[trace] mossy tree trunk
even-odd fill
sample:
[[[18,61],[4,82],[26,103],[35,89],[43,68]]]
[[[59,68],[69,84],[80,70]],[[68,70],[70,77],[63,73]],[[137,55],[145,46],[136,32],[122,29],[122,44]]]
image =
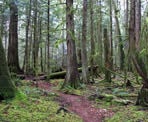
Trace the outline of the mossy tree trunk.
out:
[[[67,36],[66,34],[67,46],[67,69],[65,83],[64,81],[63,87],[67,86],[68,85],[69,85],[74,88],[77,88],[79,85],[80,78],[79,75],[78,68],[77,70],[78,66],[76,56],[75,38],[74,35],[74,15],[73,4],[73,0],[66,0],[66,30]]]
[[[5,53],[2,45],[2,41],[0,37],[0,100],[3,99],[14,97],[16,89],[15,86],[11,80],[10,75],[8,69],[7,63],[6,62]]]
[[[94,8],[93,4],[94,6],[94,1],[93,0],[89,0],[90,10],[90,34],[91,38],[90,36],[91,42],[90,43],[91,47],[90,58],[91,72],[90,71],[91,79],[92,81],[90,82],[94,82],[94,73],[95,75],[93,68],[93,67],[95,64],[95,56],[94,58],[95,54],[95,47],[94,32],[94,13],[93,6]]]
[[[111,70],[111,56],[110,45],[108,37],[107,29],[105,27],[104,32],[104,51],[105,65],[105,72],[104,70],[105,74],[105,79],[104,80],[108,82],[111,82],[111,72],[108,70]]]
[[[136,70],[137,70],[138,74],[142,77],[143,81],[143,85],[140,91],[139,92],[138,97],[136,103],[136,105],[139,105],[148,107],[148,77],[147,73],[148,74],[146,70],[146,66],[142,58],[142,57],[139,56],[140,48],[140,39],[141,23],[141,0],[131,0],[130,5],[131,3],[130,7],[131,7],[130,11],[130,15],[129,32],[129,42],[130,46],[129,48],[130,52],[130,56],[132,60]]]
[[[15,0],[11,1],[13,2],[10,2],[10,16],[9,31],[9,38],[8,53],[8,65],[11,72],[20,73],[21,71],[19,64],[18,49],[18,32],[17,34],[18,28],[18,10]]]
[[[83,0],[83,18],[82,33],[82,41],[81,45],[82,49],[81,51],[82,59],[82,75],[83,81],[84,83],[88,83],[89,81],[89,75],[88,68],[87,53],[86,47],[87,37],[86,39],[87,31],[87,7],[88,1],[87,0]]]

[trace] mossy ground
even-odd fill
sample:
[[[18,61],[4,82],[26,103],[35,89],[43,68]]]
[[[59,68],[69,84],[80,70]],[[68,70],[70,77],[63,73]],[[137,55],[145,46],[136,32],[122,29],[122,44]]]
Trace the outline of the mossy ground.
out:
[[[7,100],[0,102],[0,122],[5,122],[3,121],[12,122],[82,122],[82,120],[77,116],[73,114],[69,113],[65,113],[61,112],[62,113],[56,114],[56,113],[59,108],[59,104],[54,100],[58,95],[55,93],[51,93],[47,95],[44,94],[40,89],[36,88],[30,86],[30,84],[24,81],[21,81],[21,88],[19,85],[19,90],[14,99],[8,100]]]
[[[32,87],[31,81],[16,81],[18,86],[19,91],[17,93],[15,98],[13,99],[2,101],[0,103],[0,122],[6,122],[4,121],[11,122],[82,122],[82,119],[77,116],[77,115],[70,113],[65,113],[61,112],[60,114],[56,114],[56,113],[59,108],[59,103],[57,103],[56,98],[59,97],[58,93],[57,93],[53,91],[64,92],[69,94],[82,95],[88,97],[93,94],[98,94],[96,95],[102,94],[106,97],[102,99],[95,98],[91,99],[94,103],[95,108],[100,108],[110,110],[114,112],[114,115],[110,118],[104,118],[104,122],[148,122],[148,108],[144,108],[139,106],[135,106],[135,104],[138,92],[139,91],[141,86],[140,81],[138,83],[135,78],[130,74],[129,79],[130,77],[133,88],[125,88],[123,79],[121,78],[116,77],[111,84],[103,81],[103,79],[95,79],[95,84],[87,85],[82,84],[82,87],[76,90],[70,87],[68,87],[64,90],[60,90],[63,80],[51,80],[50,82],[52,86],[52,87],[51,91],[47,94],[42,90],[36,87]]]
[[[131,82],[133,86],[133,88],[126,88],[124,83],[124,79],[119,77],[117,77],[112,81],[114,82],[110,83],[105,82],[101,79],[95,79],[95,84],[91,85],[86,85],[82,86],[82,89],[79,89],[75,90],[71,88],[64,89],[63,91],[71,94],[72,93],[79,95],[87,95],[88,97],[93,94],[103,94],[107,97],[101,100],[96,98],[94,99],[93,100],[96,107],[104,109],[103,108],[110,110],[112,110],[114,113],[113,117],[104,119],[104,122],[148,122],[148,108],[144,108],[139,106],[135,106],[135,103],[137,98],[138,92],[140,89],[141,85],[140,82],[142,81],[137,82],[135,78],[132,74],[129,74],[129,79],[131,79]],[[59,89],[62,80],[53,80],[52,83],[56,84],[56,89]]]
[[[89,90],[88,94],[89,94],[93,93],[104,94],[110,96],[101,100],[96,98],[95,101],[96,105],[95,106],[99,108],[105,108],[114,112],[114,115],[110,118],[106,118],[105,117],[104,122],[148,122],[148,108],[140,107],[142,106],[137,106],[135,105],[138,94],[139,91],[142,85],[141,82],[141,78],[138,82],[136,79],[132,74],[129,74],[128,78],[129,78],[131,83],[133,87],[128,87],[130,88],[125,87],[124,79],[122,78],[115,78],[111,84],[103,81],[102,79],[96,79],[96,85],[95,83],[92,87],[91,93],[90,92]],[[96,91],[95,91],[92,89],[96,89]],[[112,99],[109,98],[114,98]]]

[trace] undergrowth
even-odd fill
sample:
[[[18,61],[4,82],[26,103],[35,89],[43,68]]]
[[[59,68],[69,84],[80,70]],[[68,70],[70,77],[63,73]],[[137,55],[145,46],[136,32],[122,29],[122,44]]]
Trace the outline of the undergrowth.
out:
[[[62,113],[56,114],[56,113],[59,108],[60,107],[58,103],[53,100],[57,97],[57,94],[55,93],[51,93],[45,94],[44,91],[40,90],[41,89],[36,88],[26,85],[27,84],[24,80],[21,87],[19,87],[18,91],[16,94],[15,98],[10,100],[5,100],[0,103],[0,122],[82,122],[82,120],[77,116],[73,114],[69,113]]]

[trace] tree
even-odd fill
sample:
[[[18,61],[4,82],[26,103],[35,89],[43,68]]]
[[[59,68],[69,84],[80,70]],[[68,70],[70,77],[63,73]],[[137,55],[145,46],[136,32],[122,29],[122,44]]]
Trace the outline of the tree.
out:
[[[82,44],[81,42],[82,48],[81,52],[82,58],[82,75],[83,81],[84,83],[88,83],[89,81],[88,65],[87,58],[86,43],[87,40],[86,37],[87,33],[86,35],[87,31],[87,3],[88,5],[87,0],[83,0],[83,18],[82,33]]]
[[[111,48],[110,46],[111,56],[110,58],[111,62],[110,60],[111,65],[110,63],[112,71],[113,69],[113,28],[112,23],[113,25],[113,19],[112,14],[113,16],[112,11],[112,0],[109,0],[109,4],[110,8],[109,12],[110,14],[110,44]]]
[[[49,76],[50,74],[50,0],[48,0],[48,4],[47,15],[48,20],[47,25],[47,72]]]
[[[94,34],[94,20],[93,16],[94,16],[93,6],[93,2],[94,1],[90,0],[90,27],[91,41],[91,53],[90,60],[91,70],[91,74],[92,82],[94,82],[94,76],[95,72],[94,72],[93,68],[95,64],[94,55],[95,57],[95,47]]]
[[[0,100],[13,97],[15,96],[16,88],[11,79],[10,76],[8,69],[7,63],[6,62],[5,53],[2,45],[2,41],[0,37]]]
[[[138,95],[137,101],[136,103],[137,105],[148,106],[148,78],[146,68],[145,68],[146,66],[144,62],[140,56],[139,54],[140,50],[140,39],[141,23],[141,0],[131,0],[130,5],[130,15],[129,32],[129,46],[130,44],[129,48],[130,56],[137,71],[140,76],[142,77],[143,81],[143,85]]]
[[[111,70],[111,59],[110,61],[111,57],[111,53],[110,48],[111,47],[109,42],[107,29],[105,27],[104,32],[104,50],[105,64],[105,81],[107,82],[111,82],[111,72],[108,70]]]
[[[29,52],[28,46],[29,48],[29,39],[30,25],[31,11],[32,5],[30,4],[32,4],[31,0],[30,0],[29,4],[29,8],[27,5],[26,9],[26,13],[27,13],[26,17],[27,21],[26,28],[26,38],[25,51],[24,64],[24,69],[26,74],[30,73],[29,72],[29,68],[30,69],[29,65],[30,61],[29,63],[30,59]]]
[[[122,39],[121,34],[120,26],[118,18],[118,12],[119,12],[116,5],[115,1],[113,0],[113,4],[114,8],[115,18],[117,29],[118,38],[119,42],[119,49],[120,57],[119,55],[120,59],[119,57],[120,61],[120,69],[123,70],[124,68],[124,60],[125,56],[123,48],[123,43]]]
[[[80,77],[79,76],[78,70],[78,66],[76,58],[76,49],[75,45],[74,30],[74,15],[73,4],[73,0],[66,0],[66,30],[67,36],[66,34],[67,48],[67,69],[65,83],[64,81],[63,88],[66,85],[70,85],[71,87],[76,88],[79,86]]]
[[[18,24],[18,9],[16,4],[14,0],[12,2],[11,1],[9,6],[10,8],[10,16],[9,31],[9,38],[8,53],[8,65],[10,69],[11,72],[20,73],[21,71],[19,64],[18,49],[18,35],[17,31],[19,30],[17,30]]]
[[[33,64],[34,74],[36,75],[38,71],[38,55],[39,47],[38,32],[38,19],[37,21],[38,13],[38,7],[37,9],[38,5],[38,0],[35,0],[34,3],[34,21],[33,19],[34,23],[34,27],[33,25],[34,32],[33,35],[33,53],[32,51],[33,55]]]

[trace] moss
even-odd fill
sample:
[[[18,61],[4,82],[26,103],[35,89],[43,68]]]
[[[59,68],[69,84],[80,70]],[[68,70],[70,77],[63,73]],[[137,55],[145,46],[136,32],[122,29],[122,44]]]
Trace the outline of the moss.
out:
[[[127,106],[129,107],[122,107],[118,108],[120,107],[117,108],[118,112],[116,112],[112,118],[107,118],[106,117],[105,122],[139,122],[137,121],[147,122],[148,118],[148,113],[147,113],[143,111],[139,111],[138,112],[137,107],[131,106]]]
[[[14,84],[10,77],[10,76],[7,65],[6,61],[5,54],[2,44],[1,37],[0,40],[0,96],[4,98],[5,99],[10,98],[15,96],[16,89]]]
[[[67,113],[66,114],[64,113],[56,114],[56,113],[59,108],[60,107],[58,103],[53,100],[53,98],[57,96],[56,94],[52,93],[51,93],[47,96],[46,97],[40,89],[26,86],[22,85],[24,86],[20,87],[18,92],[16,93],[16,97],[12,100],[8,101],[4,101],[1,103],[0,104],[0,121],[4,121],[19,122],[82,122],[82,120],[77,116],[73,114]]]

